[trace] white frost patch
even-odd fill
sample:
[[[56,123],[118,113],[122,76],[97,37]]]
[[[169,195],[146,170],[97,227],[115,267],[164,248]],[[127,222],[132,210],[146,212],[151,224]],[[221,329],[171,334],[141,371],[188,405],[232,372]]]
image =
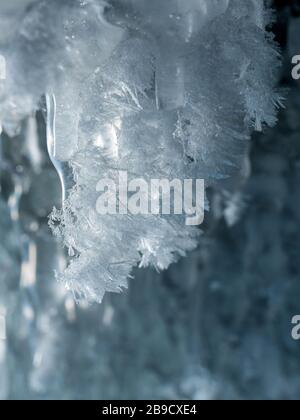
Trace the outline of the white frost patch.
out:
[[[6,82],[0,84],[0,120],[6,133],[13,135],[19,131],[22,120],[41,107],[41,97],[46,94],[55,99],[56,106],[48,120],[55,143],[55,161],[67,194],[62,210],[53,212],[51,222],[54,231],[69,249],[71,262],[60,278],[79,297],[83,296],[92,301],[101,301],[106,291],[119,292],[126,286],[134,266],[147,264],[162,270],[197,246],[199,229],[185,226],[185,216],[140,216],[120,215],[100,217],[94,208],[97,198],[96,185],[100,179],[115,178],[120,171],[126,171],[136,178],[153,179],[204,179],[208,187],[238,171],[243,162],[251,132],[276,123],[276,108],[281,99],[280,94],[274,89],[278,64],[278,53],[269,34],[264,30],[269,18],[261,0],[106,0],[39,0],[20,15],[1,13],[0,32],[4,32],[9,19],[10,34],[0,39],[0,52],[6,60]],[[75,180],[70,183],[70,166]]]

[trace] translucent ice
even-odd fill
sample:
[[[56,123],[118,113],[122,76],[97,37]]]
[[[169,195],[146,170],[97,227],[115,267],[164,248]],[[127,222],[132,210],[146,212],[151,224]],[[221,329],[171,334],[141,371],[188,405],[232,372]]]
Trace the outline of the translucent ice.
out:
[[[97,0],[41,0],[33,3],[21,16],[16,16],[11,35],[1,41],[1,52],[7,62],[7,79],[0,92],[0,117],[4,130],[10,135],[17,133],[24,118],[43,105],[42,96],[55,98],[56,109],[52,119],[55,151],[54,160],[72,168],[74,177],[73,186],[62,178],[66,197],[61,211],[55,210],[51,219],[54,232],[60,236],[69,250],[71,261],[62,278],[69,288],[91,300],[101,301],[105,291],[120,291],[126,284],[134,266],[152,266],[162,270],[197,246],[198,229],[185,226],[184,217],[118,215],[101,217],[96,213],[97,183],[102,178],[116,178],[119,170],[127,171],[132,177],[179,179],[204,178],[208,187],[235,173],[243,163],[251,130],[261,130],[265,123],[272,125],[276,123],[276,107],[280,102],[280,94],[274,90],[279,53],[265,28],[269,21],[269,14],[260,0],[111,0],[104,2]]]

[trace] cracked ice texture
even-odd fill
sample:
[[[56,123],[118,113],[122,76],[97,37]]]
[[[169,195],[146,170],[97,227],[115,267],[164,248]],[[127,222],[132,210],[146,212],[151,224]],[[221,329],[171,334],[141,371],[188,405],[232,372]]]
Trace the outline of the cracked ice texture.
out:
[[[3,26],[9,20],[13,29],[1,42],[1,52],[6,58],[8,76],[0,91],[0,119],[4,129],[10,136],[18,132],[22,120],[40,107],[40,98],[46,93],[55,96],[56,104],[55,130],[57,159],[70,165],[74,175],[74,185],[60,211],[55,210],[52,215],[53,230],[68,248],[71,259],[69,266],[60,277],[75,293],[92,301],[100,301],[106,291],[119,291],[125,286],[134,266],[154,266],[161,271],[197,246],[199,229],[185,226],[184,216],[99,216],[96,211],[96,183],[103,178],[117,178],[119,169],[127,171],[131,177],[149,179],[165,178],[172,179],[204,178],[208,187],[241,171],[251,132],[276,123],[276,107],[282,98],[274,88],[279,63],[278,52],[266,28],[271,16],[260,0],[153,0],[66,1],[42,0],[31,4],[21,16],[3,15]]]

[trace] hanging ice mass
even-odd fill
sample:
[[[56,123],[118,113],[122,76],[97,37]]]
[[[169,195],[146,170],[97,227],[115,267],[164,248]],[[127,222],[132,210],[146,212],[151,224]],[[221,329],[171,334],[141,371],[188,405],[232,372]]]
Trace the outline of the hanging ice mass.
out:
[[[205,179],[207,186],[215,185],[222,179],[238,172],[244,158],[252,130],[276,123],[276,106],[280,101],[280,95],[274,88],[278,63],[278,53],[271,36],[265,29],[270,19],[270,13],[261,0],[73,0],[42,0],[31,3],[23,15],[3,17],[0,26],[9,24],[11,31],[0,52],[7,60],[7,80],[1,85],[0,104],[0,117],[4,131],[13,137],[23,120],[42,106],[41,98],[47,95],[47,127],[50,156],[60,175],[65,193],[62,209],[53,211],[51,222],[54,233],[59,236],[69,250],[70,264],[60,278],[78,295],[93,301],[100,301],[106,291],[116,292],[127,286],[127,280],[135,266],[154,266],[161,271],[197,246],[199,229],[185,225],[185,216],[141,215],[114,215],[102,217],[96,212],[97,184],[103,178],[117,179],[120,170],[145,179]],[[70,167],[73,175],[70,181]]]

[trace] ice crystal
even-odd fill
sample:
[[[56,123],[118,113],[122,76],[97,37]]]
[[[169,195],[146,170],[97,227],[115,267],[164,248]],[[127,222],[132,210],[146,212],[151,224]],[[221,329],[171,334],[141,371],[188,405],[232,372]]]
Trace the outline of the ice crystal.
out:
[[[271,17],[261,0],[124,0],[41,0],[31,4],[21,16],[4,15],[0,27],[10,22],[11,30],[4,40],[0,38],[1,52],[7,62],[7,78],[0,88],[0,119],[4,130],[11,136],[18,132],[23,119],[43,105],[42,96],[47,95],[48,101],[48,127],[55,140],[55,157],[63,181],[68,191],[61,210],[54,210],[51,219],[52,228],[69,250],[70,264],[60,278],[76,293],[93,301],[100,301],[106,291],[119,291],[126,286],[133,267],[151,265],[161,271],[197,246],[199,229],[185,226],[184,217],[114,215],[101,217],[96,211],[97,183],[102,178],[116,178],[119,170],[126,171],[133,177],[147,179],[204,179],[208,187],[240,171],[252,130],[261,130],[264,124],[274,125],[276,121],[276,108],[282,99],[274,87],[279,63],[277,50],[270,34],[265,30]],[[73,173],[73,183],[69,181],[68,167]]]

